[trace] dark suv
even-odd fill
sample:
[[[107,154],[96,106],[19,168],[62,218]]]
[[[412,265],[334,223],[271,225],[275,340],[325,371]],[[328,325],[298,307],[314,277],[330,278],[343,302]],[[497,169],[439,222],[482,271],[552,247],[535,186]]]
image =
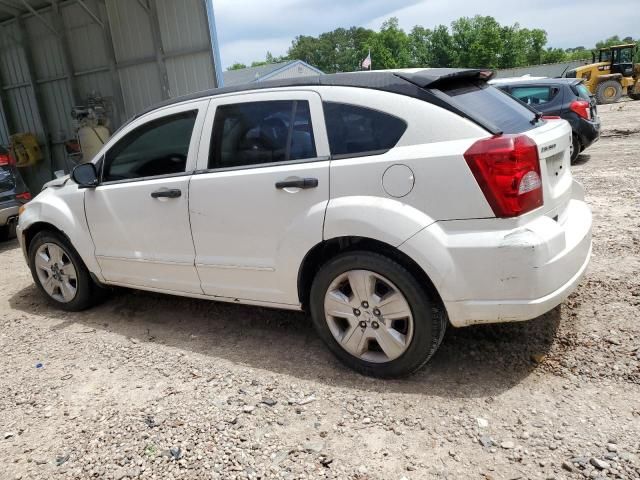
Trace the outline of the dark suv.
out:
[[[18,219],[19,207],[30,200],[31,196],[16,166],[13,158],[9,153],[6,148],[0,145],[0,240],[6,240],[15,236],[15,227]]]
[[[573,131],[573,144],[571,150],[571,159],[572,163],[577,159],[578,155],[593,143],[599,139],[600,131],[600,122],[597,112],[597,107],[595,98],[591,96],[587,88],[583,85],[581,79],[558,78],[530,79],[519,78],[515,79],[495,79],[492,84],[548,117],[556,116],[566,120],[570,123]]]

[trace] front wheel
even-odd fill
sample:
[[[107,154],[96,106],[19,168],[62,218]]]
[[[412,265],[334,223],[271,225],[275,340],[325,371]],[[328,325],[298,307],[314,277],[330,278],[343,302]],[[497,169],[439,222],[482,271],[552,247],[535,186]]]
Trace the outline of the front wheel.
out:
[[[598,104],[608,104],[616,102],[619,100],[622,94],[622,86],[618,81],[614,80],[608,80],[603,82],[602,82],[597,86],[596,93],[596,97]]]
[[[100,295],[86,267],[78,254],[65,237],[56,232],[48,231],[43,231],[35,235],[29,246],[29,264],[33,278],[38,288],[47,298],[52,303],[63,310],[72,311],[79,311],[87,308],[95,303],[99,299]]]
[[[311,316],[316,329],[331,351],[346,365],[365,375],[386,378],[405,376],[418,370],[431,358],[441,343],[448,321],[437,300],[430,298],[426,290],[408,270],[394,260],[376,253],[360,251],[342,253],[322,266],[313,281],[310,298]]]

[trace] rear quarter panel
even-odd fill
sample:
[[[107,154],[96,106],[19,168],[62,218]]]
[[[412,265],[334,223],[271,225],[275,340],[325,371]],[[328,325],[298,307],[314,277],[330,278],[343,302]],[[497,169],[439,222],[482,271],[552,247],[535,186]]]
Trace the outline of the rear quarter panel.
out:
[[[401,118],[407,122],[407,129],[395,147],[383,154],[332,160],[330,170],[330,199],[326,215],[324,233],[325,239],[351,235],[368,237],[396,246],[435,221],[464,218],[479,218],[492,217],[493,213],[466,163],[463,154],[476,140],[489,136],[488,132],[471,122],[441,108],[420,100],[387,92],[345,87],[327,87],[318,89],[324,101],[340,102],[378,110]],[[410,192],[402,197],[393,197],[386,192],[382,182],[385,170],[394,165],[405,165],[413,171],[414,185]]]

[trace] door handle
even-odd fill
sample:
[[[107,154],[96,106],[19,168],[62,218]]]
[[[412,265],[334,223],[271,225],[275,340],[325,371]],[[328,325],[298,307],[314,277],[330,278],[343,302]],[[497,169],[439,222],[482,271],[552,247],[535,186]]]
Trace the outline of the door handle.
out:
[[[275,186],[277,189],[292,188],[299,188],[303,189],[316,188],[318,185],[318,178],[302,178],[304,179],[289,180],[276,182]]]
[[[158,190],[151,193],[151,197],[154,198],[177,198],[181,196],[181,190],[179,189],[166,189],[164,190]]]

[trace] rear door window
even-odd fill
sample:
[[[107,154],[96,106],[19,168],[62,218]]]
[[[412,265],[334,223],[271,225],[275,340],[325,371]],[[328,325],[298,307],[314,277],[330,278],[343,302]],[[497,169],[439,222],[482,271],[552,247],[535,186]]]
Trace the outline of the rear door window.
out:
[[[394,147],[405,132],[407,125],[405,121],[399,118],[380,111],[354,105],[334,102],[324,102],[323,106],[332,159],[380,154],[385,152]]]
[[[285,161],[311,159],[317,157],[309,105],[309,101],[293,100],[273,101],[249,102],[217,106],[216,110],[208,169],[227,168],[266,164]]]
[[[508,94],[483,82],[468,82],[453,82],[440,88],[441,91],[450,97],[450,102],[462,111],[467,112],[485,123],[493,125],[506,134],[522,133],[533,128],[537,125],[535,112],[531,110]]]
[[[539,105],[543,105],[551,101],[558,89],[553,89],[547,86],[519,86],[517,87],[512,87],[511,91],[511,95],[534,108]]]

